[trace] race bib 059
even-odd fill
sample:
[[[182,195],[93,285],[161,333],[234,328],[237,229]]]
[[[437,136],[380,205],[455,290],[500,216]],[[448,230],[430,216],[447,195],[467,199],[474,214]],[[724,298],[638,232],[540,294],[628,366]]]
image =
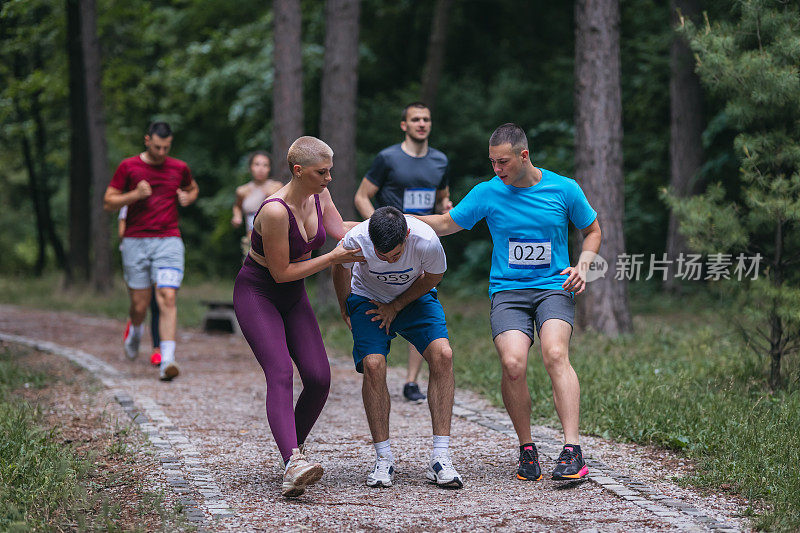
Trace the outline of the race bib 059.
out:
[[[527,269],[546,269],[550,267],[551,259],[551,242],[547,239],[525,239],[509,238],[509,261],[508,265],[510,268]]]
[[[377,280],[390,285],[405,285],[410,281],[413,273],[413,267],[402,271],[392,271],[380,272],[369,270],[369,272],[377,278]]]
[[[408,188],[404,190],[403,211],[407,213],[424,214],[432,212],[435,204],[436,191],[432,188]]]

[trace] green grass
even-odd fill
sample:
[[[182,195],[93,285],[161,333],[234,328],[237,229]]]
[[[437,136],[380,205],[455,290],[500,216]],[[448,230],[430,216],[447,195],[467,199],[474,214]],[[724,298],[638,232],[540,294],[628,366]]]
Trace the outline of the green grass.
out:
[[[730,490],[766,505],[766,511],[754,517],[754,526],[771,530],[797,530],[800,526],[800,476],[796,475],[800,459],[800,392],[797,358],[787,360],[785,366],[790,384],[787,390],[772,394],[766,384],[767,365],[742,344],[730,321],[730,314],[735,312],[724,299],[706,293],[678,300],[655,294],[645,286],[632,295],[632,307],[637,314],[635,333],[612,340],[593,333],[575,334],[571,343],[571,361],[581,380],[581,409],[582,431],[617,440],[658,445],[682,452],[698,461],[698,474],[684,481],[702,487]],[[454,353],[454,367],[457,386],[474,389],[501,406],[500,386],[501,370],[491,338],[488,321],[489,299],[449,297],[446,292],[442,297]],[[528,376],[535,421],[558,427],[549,379],[543,367],[538,342],[531,352]],[[337,315],[327,314],[321,317],[326,343],[348,353],[352,347],[350,334]],[[406,365],[406,342],[394,342],[389,362],[397,367]]]
[[[17,393],[21,388],[45,388],[51,381],[50,377],[40,372],[32,372],[20,363],[30,351],[0,346],[0,531],[32,531],[93,530],[114,531],[131,530],[130,525],[121,520],[120,502],[111,501],[103,494],[97,494],[98,484],[94,481],[96,468],[91,458],[80,454],[59,436],[59,428],[44,427],[38,408],[21,399]],[[135,505],[137,516],[158,515],[166,530],[188,530],[184,520],[163,505],[163,496],[140,488],[136,491],[143,497]],[[120,455],[130,452],[115,440],[109,453]],[[142,530],[136,524],[132,530]]]
[[[679,299],[661,295],[652,284],[633,284],[630,305],[635,315],[636,333],[611,340],[593,333],[575,334],[571,344],[571,360],[581,380],[581,430],[609,438],[658,445],[677,450],[698,461],[699,473],[684,482],[719,490],[721,486],[764,504],[764,511],[754,517],[754,526],[772,530],[800,530],[800,476],[796,475],[800,459],[800,368],[797,355],[784,361],[788,387],[774,394],[766,386],[767,363],[749,351],[734,329],[731,319],[739,315],[736,308],[723,297],[701,292]],[[501,373],[488,325],[488,300],[483,293],[484,284],[475,284],[475,291],[444,289],[442,299],[448,319],[457,385],[480,392],[496,404],[502,405],[499,387]],[[59,279],[52,277],[39,280],[22,279],[0,280],[0,302],[44,308],[68,309],[123,318],[127,308],[127,296],[121,284],[110,297],[101,297],[88,291],[58,291]],[[179,295],[179,318],[183,326],[198,326],[204,310],[201,299],[230,299],[233,280],[199,282],[187,280]],[[540,362],[538,343],[531,353],[528,375],[535,421],[558,426],[549,380]],[[352,350],[351,336],[336,311],[317,313],[327,345],[347,354]],[[389,362],[396,366],[406,366],[406,342],[394,342]]]

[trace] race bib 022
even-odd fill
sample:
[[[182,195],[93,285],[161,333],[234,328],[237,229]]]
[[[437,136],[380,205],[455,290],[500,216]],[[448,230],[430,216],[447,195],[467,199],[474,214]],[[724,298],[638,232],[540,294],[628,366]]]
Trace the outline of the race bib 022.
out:
[[[509,251],[508,255],[509,259],[508,265],[510,268],[525,269],[546,269],[550,267],[552,246],[550,240],[546,239],[525,239],[509,238]]]
[[[436,191],[432,188],[408,188],[404,190],[403,209],[404,213],[421,214],[427,214],[432,212],[435,204]]]

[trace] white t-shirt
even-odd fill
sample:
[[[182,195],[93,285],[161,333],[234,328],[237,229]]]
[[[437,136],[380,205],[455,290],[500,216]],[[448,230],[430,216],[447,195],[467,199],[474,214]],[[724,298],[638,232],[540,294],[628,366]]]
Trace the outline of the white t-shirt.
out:
[[[413,282],[425,272],[433,274],[443,274],[446,270],[446,257],[438,236],[430,226],[411,216],[405,216],[410,232],[406,241],[404,251],[397,262],[389,263],[378,258],[368,232],[368,220],[357,225],[346,234],[343,240],[344,247],[350,249],[360,247],[366,261],[362,263],[343,264],[347,268],[352,268],[351,293],[383,303],[389,303],[409,288]]]

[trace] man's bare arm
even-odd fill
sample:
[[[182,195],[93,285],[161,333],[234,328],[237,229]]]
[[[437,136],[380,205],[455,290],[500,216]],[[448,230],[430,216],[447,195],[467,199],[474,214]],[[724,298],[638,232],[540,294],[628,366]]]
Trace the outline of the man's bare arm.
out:
[[[599,251],[602,239],[602,234],[597,218],[593,223],[581,230],[584,237],[582,245],[582,250],[577,265],[574,267],[570,266],[562,271],[561,274],[567,274],[569,278],[561,285],[565,290],[579,294],[584,292],[586,284],[586,275],[592,262]]]
[[[107,211],[116,211],[123,207],[144,199],[148,197],[152,194],[152,189],[147,181],[141,179],[138,183],[136,188],[130,191],[125,192],[110,186],[105,190],[103,201],[103,208]]]
[[[439,214],[447,213],[451,209],[453,208],[453,204],[450,198],[449,190],[449,186],[443,189],[437,190],[436,197],[435,212]]]
[[[197,200],[199,193],[199,187],[196,181],[192,180],[189,186],[185,188],[181,188],[177,191],[179,203],[183,208],[193,203]]]
[[[367,178],[363,178],[355,195],[354,202],[359,213],[365,220],[369,218],[375,210],[371,200],[377,194],[379,187],[372,183]]]
[[[374,315],[371,321],[376,321],[380,320],[379,328],[385,328],[388,333],[391,323],[402,309],[428,292],[441,282],[444,273],[440,274],[424,273],[414,281],[410,287],[391,302],[387,303],[382,303],[375,301],[371,302],[376,305],[376,309],[370,309],[365,313]]]
[[[443,213],[445,214],[417,216],[417,218],[421,220],[433,228],[437,235],[440,236],[449,235],[455,233],[464,229],[453,221],[453,220],[449,213]]]
[[[349,317],[347,311],[346,301],[351,291],[351,278],[352,274],[351,269],[346,268],[339,264],[332,266],[332,275],[335,292],[339,303],[341,315],[343,319],[350,329],[352,329]]]

